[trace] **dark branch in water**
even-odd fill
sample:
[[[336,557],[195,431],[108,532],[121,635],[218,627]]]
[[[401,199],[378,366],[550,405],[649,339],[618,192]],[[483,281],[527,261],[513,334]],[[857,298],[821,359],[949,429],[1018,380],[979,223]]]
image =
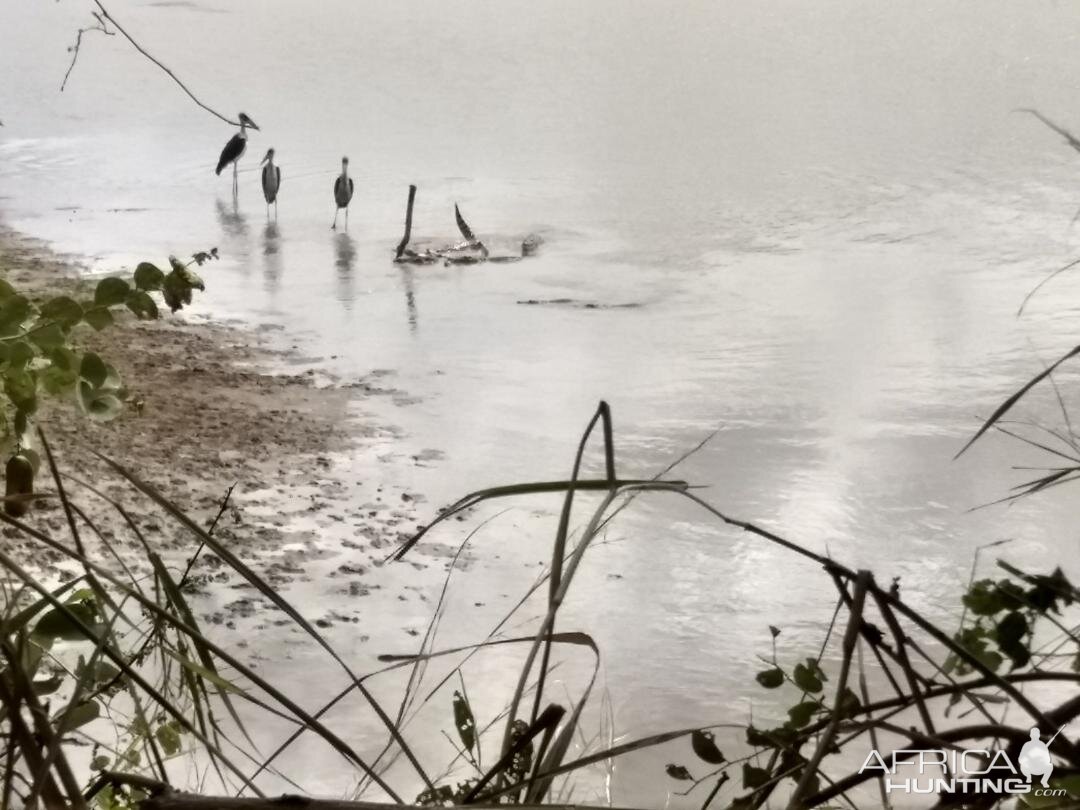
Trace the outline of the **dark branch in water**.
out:
[[[400,259],[405,251],[411,238],[411,234],[413,210],[417,187],[411,183],[409,189],[406,214],[404,230],[404,234],[400,242],[397,247],[395,258]]]
[[[97,21],[97,24],[84,28],[78,29],[75,44],[67,49],[72,55],[72,59],[62,81],[60,92],[64,91],[69,78],[74,68],[80,52],[82,37],[85,33],[92,31],[99,31],[108,36],[115,36],[115,32],[108,29],[107,23],[101,12],[92,12],[92,14]]]
[[[101,12],[92,12],[101,25],[80,30],[74,49],[75,55],[68,70],[69,75],[74,65],[83,32],[87,30],[100,30],[110,35],[114,33],[105,30],[108,22],[127,39],[136,50],[166,73],[189,97],[198,106],[226,123],[235,126],[240,126],[239,122],[231,119],[205,104],[165,65],[146,50],[126,31],[104,6],[100,0],[92,0]],[[66,84],[68,77],[66,73],[64,83]]]

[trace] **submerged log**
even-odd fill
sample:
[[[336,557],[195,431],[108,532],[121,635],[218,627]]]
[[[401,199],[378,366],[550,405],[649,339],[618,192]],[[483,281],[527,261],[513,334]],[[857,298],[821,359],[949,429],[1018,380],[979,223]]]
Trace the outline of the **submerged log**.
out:
[[[410,185],[405,222],[405,232],[397,247],[394,259],[395,263],[426,265],[441,261],[446,265],[466,265],[486,262],[505,263],[516,262],[525,257],[534,255],[542,242],[542,238],[536,234],[530,234],[522,241],[519,255],[492,256],[486,245],[479,240],[460,212],[458,204],[454,205],[455,220],[458,228],[464,238],[463,242],[420,250],[410,248],[413,209],[416,191],[416,185]]]

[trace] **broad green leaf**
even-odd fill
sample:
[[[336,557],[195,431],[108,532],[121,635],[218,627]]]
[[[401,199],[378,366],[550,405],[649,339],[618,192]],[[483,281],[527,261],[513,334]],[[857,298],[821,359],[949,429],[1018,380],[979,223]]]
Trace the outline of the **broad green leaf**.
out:
[[[27,340],[18,340],[7,343],[8,352],[6,360],[12,368],[23,368],[33,360],[37,355],[32,345]]]
[[[72,298],[65,296],[59,296],[49,300],[41,307],[40,314],[43,320],[55,321],[66,327],[73,326],[82,320],[83,314],[82,306]]]
[[[59,323],[50,323],[39,328],[35,327],[28,335],[29,339],[36,345],[42,349],[46,350],[62,346],[67,342],[67,335]]]
[[[84,314],[84,320],[97,331],[101,331],[114,323],[113,316],[107,308],[103,307],[95,307],[86,310]]]
[[[93,603],[81,602],[65,605],[63,609],[55,608],[44,614],[37,622],[32,631],[32,636],[37,640],[50,642],[59,639],[72,641],[79,640],[87,640],[87,636],[78,626],[77,621],[96,631],[98,627],[96,620],[97,613]]]
[[[694,753],[701,759],[707,763],[712,764],[720,764],[725,762],[725,757],[716,746],[714,734],[710,731],[706,730],[695,730],[691,735],[691,742]]]
[[[116,277],[110,277],[101,280],[96,286],[94,296],[95,306],[108,307],[124,303],[130,290],[130,285],[126,280]]]
[[[147,262],[142,262],[136,268],[133,276],[136,288],[141,291],[155,291],[160,290],[164,281],[165,275],[161,270],[151,263]]]
[[[793,679],[797,686],[805,692],[816,693],[822,691],[825,678],[824,674],[814,658],[807,658],[805,664],[800,664],[796,666],[793,672]]]
[[[28,319],[33,311],[31,303],[25,296],[18,294],[7,298],[0,302],[0,335],[8,336],[16,334],[21,331],[23,325]]]
[[[80,381],[77,388],[77,398],[81,408],[87,416],[96,421],[109,421],[117,417],[123,411],[123,403],[116,395],[91,388],[86,382]]]
[[[804,701],[789,709],[788,713],[792,726],[796,728],[801,728],[809,724],[814,714],[821,708],[821,704],[817,701]]]
[[[1030,660],[1030,651],[1022,639],[1028,632],[1028,624],[1024,616],[1019,611],[1010,611],[996,626],[994,632],[995,641],[1002,652],[1008,656],[1012,663],[1012,669],[1017,669],[1027,665]]]
[[[35,694],[39,696],[46,696],[54,693],[60,689],[64,682],[65,678],[58,674],[55,674],[47,678],[39,680],[34,680],[31,685]]]
[[[48,356],[53,366],[62,370],[66,370],[74,372],[78,372],[79,362],[78,356],[70,348],[63,346],[51,350],[48,354]]]
[[[1005,606],[995,582],[990,579],[984,579],[973,583],[970,589],[962,598],[962,602],[975,616],[991,616],[1003,610]]]
[[[54,366],[50,366],[40,371],[39,375],[43,388],[49,393],[55,395],[61,395],[71,390],[78,380],[78,376],[74,371],[61,369]]]
[[[157,305],[147,292],[140,290],[133,290],[128,296],[126,302],[128,309],[134,313],[139,319],[150,320],[156,320],[159,316]]]
[[[757,673],[755,677],[758,683],[762,686],[768,689],[774,689],[780,687],[784,682],[784,671],[777,667]]]
[[[10,283],[0,278],[0,302],[16,294],[15,290]]]
[[[78,704],[63,714],[58,730],[62,734],[71,731],[89,723],[98,718],[101,713],[101,707],[99,701],[91,700]]]
[[[79,375],[82,379],[88,382],[94,389],[99,388],[104,385],[108,376],[108,369],[104,361],[95,353],[89,352],[84,354],[80,364]]]
[[[184,267],[177,271],[181,276],[186,284],[192,288],[202,291],[205,291],[205,285],[201,277],[189,268]]]
[[[80,656],[78,665],[76,669],[76,676],[84,683],[86,688],[93,689],[113,681],[121,672],[111,663],[105,660],[97,660],[92,667]]]
[[[175,312],[192,301],[192,286],[184,281],[183,277],[174,270],[166,277],[162,291],[164,299],[171,311]]]
[[[9,369],[4,376],[4,391],[8,397],[18,410],[26,414],[31,414],[35,412],[37,407],[36,388],[36,375],[21,369]]]
[[[178,724],[175,720],[168,723],[159,725],[155,731],[155,735],[162,749],[166,755],[171,756],[177,754],[181,748],[181,738]]]

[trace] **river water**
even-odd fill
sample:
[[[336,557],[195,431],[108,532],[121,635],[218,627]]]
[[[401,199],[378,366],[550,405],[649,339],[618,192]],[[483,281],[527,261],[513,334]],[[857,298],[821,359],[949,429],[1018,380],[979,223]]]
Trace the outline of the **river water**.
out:
[[[1080,274],[1060,276],[1015,317],[1026,291],[1079,249],[1077,155],[1032,117],[1010,111],[1030,105],[1077,129],[1080,9],[1054,0],[869,4],[846,0],[741,2],[393,2],[238,0],[112,1],[110,11],[210,105],[256,120],[235,205],[228,178],[211,172],[231,128],[195,107],[168,78],[119,39],[89,32],[66,90],[58,93],[76,28],[90,24],[89,3],[0,2],[0,206],[7,221],[102,270],[218,245],[223,260],[209,268],[195,313],[265,327],[313,365],[348,380],[382,369],[398,400],[363,403],[364,415],[401,428],[380,470],[428,498],[429,511],[473,487],[566,476],[580,432],[601,397],[613,405],[621,474],[649,476],[712,433],[717,435],[678,469],[718,507],[900,582],[908,599],[938,618],[952,616],[976,546],[1009,537],[1008,557],[1032,565],[1071,559],[1077,537],[1068,492],[972,512],[1023,479],[1009,465],[1047,460],[996,437],[954,462],[953,455],[1003,396],[1076,342]],[[810,654],[834,601],[828,579],[781,550],[718,526],[670,498],[643,499],[613,527],[575,592],[565,625],[590,630],[602,646],[618,733],[635,736],[710,717],[738,721],[771,708],[752,676],[769,647],[767,624],[781,625],[788,655]],[[403,268],[392,264],[409,182],[419,185],[414,234],[454,240],[454,202],[483,240],[505,247],[534,232],[546,240],[538,256],[515,264]],[[537,499],[513,511],[478,541],[477,562],[461,581],[471,597],[494,583],[520,593],[509,569],[545,558],[555,502]],[[357,184],[348,231],[331,232],[331,182],[344,154]],[[667,785],[657,767],[619,772],[615,799],[662,801]],[[284,174],[278,217],[268,224],[254,166],[271,145]],[[1051,398],[1036,395],[1024,415],[1061,426]],[[520,304],[528,300],[567,299],[600,307]],[[1068,371],[1059,380],[1066,398],[1078,388]],[[327,765],[322,787],[340,788]]]

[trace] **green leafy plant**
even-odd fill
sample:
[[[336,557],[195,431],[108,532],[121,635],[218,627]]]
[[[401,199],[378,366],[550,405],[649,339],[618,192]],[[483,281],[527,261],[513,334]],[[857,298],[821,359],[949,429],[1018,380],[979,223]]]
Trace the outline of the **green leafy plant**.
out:
[[[187,264],[171,256],[168,274],[149,262],[139,263],[130,279],[118,276],[103,277],[85,296],[58,295],[36,302],[0,278],[0,378],[4,394],[0,404],[0,448],[12,453],[6,468],[5,510],[17,516],[25,513],[33,491],[33,479],[40,462],[33,445],[33,419],[43,396],[73,400],[81,412],[94,421],[110,421],[122,412],[127,391],[116,368],[94,352],[78,350],[79,330],[101,331],[113,325],[119,311],[127,310],[141,320],[157,320],[161,314],[154,296],[159,294],[172,313],[192,302],[193,290],[205,290],[204,283],[192,267],[218,258],[217,249],[195,253]]]

